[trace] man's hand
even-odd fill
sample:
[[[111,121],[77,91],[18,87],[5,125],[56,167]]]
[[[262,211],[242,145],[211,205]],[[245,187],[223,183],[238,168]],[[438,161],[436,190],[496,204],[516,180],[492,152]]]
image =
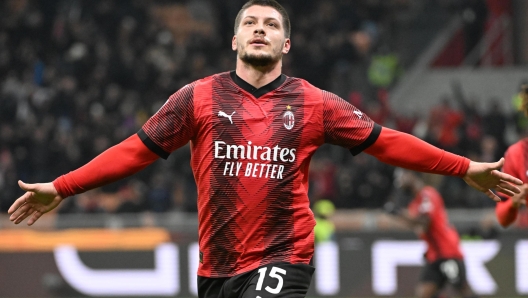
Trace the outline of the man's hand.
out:
[[[504,158],[501,158],[498,162],[492,163],[483,163],[471,161],[468,170],[463,178],[466,183],[472,187],[484,193],[493,200],[497,202],[501,201],[499,197],[491,191],[492,188],[505,194],[511,197],[515,194],[518,194],[522,191],[514,185],[520,186],[524,183],[520,180],[510,175],[499,171],[502,167],[504,163]]]
[[[27,192],[17,199],[8,210],[10,216],[10,220],[17,224],[18,224],[28,217],[31,216],[31,217],[26,224],[31,225],[37,221],[43,214],[48,212],[58,206],[63,199],[59,194],[52,183],[45,183],[27,184],[19,180],[18,183],[21,189],[25,190]]]
[[[512,203],[512,207],[516,208],[516,209],[520,208],[521,205],[526,205],[527,201],[528,191],[528,183],[527,185],[526,183],[519,187],[521,191],[519,194],[515,194],[512,196],[511,197]]]

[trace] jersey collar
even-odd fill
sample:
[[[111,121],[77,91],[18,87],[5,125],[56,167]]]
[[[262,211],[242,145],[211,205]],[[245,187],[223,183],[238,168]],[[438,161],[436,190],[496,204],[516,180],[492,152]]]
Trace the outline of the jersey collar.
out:
[[[284,83],[286,79],[286,75],[282,74],[274,80],[268,84],[258,89],[242,79],[237,75],[235,71],[230,71],[230,75],[232,79],[239,87],[253,95],[256,99],[267,93],[276,89]]]

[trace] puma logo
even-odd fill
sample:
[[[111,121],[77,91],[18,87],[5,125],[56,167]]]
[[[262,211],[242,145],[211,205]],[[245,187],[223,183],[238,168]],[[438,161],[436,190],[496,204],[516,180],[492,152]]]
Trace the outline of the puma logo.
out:
[[[236,111],[232,111],[234,112],[230,115],[229,115],[222,111],[219,111],[218,114],[219,117],[224,117],[228,118],[231,124],[233,124],[232,117],[235,112],[236,114]]]
[[[363,113],[361,111],[355,110],[352,112],[355,114],[360,118],[362,118]]]

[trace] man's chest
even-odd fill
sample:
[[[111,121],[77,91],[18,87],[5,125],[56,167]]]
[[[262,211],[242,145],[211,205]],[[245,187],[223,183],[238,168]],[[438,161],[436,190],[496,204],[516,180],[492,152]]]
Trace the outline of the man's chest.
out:
[[[267,95],[258,99],[237,94],[213,97],[210,105],[198,112],[198,125],[203,133],[214,140],[222,140],[231,141],[239,145],[245,145],[249,142],[260,146],[284,143],[299,143],[300,137],[310,138],[310,133],[314,134],[313,127],[317,126],[317,114],[313,105],[306,102],[301,94],[291,94],[287,96],[279,96]]]

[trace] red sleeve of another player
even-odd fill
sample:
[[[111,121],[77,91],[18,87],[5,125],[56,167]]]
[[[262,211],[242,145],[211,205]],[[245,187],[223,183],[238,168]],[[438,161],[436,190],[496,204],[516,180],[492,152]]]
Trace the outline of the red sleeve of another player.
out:
[[[325,142],[328,143],[341,146],[351,150],[353,155],[357,155],[374,142],[379,134],[381,127],[372,121],[368,116],[351,104],[336,95],[323,90],[323,124],[325,136]]]
[[[77,194],[102,186],[129,176],[141,170],[152,163],[157,160],[159,156],[147,148],[136,133],[134,135],[120,143],[106,150],[91,161],[80,168],[67,174],[61,176],[53,181],[54,186],[60,195],[64,198]]]
[[[499,223],[504,227],[511,225],[517,218],[518,209],[512,206],[512,201],[506,194],[498,193],[504,201],[497,203],[495,211]],[[512,151],[512,147],[505,153],[505,160],[504,165],[502,171],[515,177],[519,177],[518,172],[516,168],[516,164],[521,164],[513,162],[515,154],[514,155]]]
[[[507,200],[497,203],[496,208],[495,210],[498,222],[504,227],[508,227],[509,226],[516,220],[518,212],[518,209],[513,207],[512,204],[512,200],[510,199],[505,199]]]
[[[438,174],[456,176],[464,176],[469,166],[470,160],[464,157],[445,151],[427,143],[411,135],[383,127],[379,136],[375,142],[364,151],[374,156],[383,162],[391,165],[417,171]]]

